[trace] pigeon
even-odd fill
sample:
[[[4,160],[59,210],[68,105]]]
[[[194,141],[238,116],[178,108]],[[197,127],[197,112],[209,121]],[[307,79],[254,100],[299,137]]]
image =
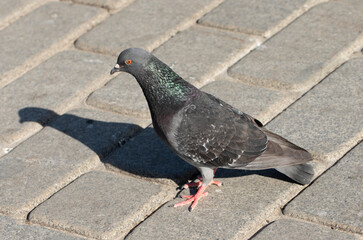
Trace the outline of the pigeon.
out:
[[[198,169],[201,173],[200,182],[185,183],[184,188],[193,187],[199,188],[195,194],[182,196],[185,200],[174,205],[175,207],[189,205],[189,211],[193,210],[201,198],[207,195],[206,188],[211,184],[222,185],[219,181],[213,180],[216,168],[258,170],[274,168],[300,184],[307,184],[312,181],[314,174],[312,166],[307,163],[312,160],[311,154],[280,136],[266,129],[260,121],[242,112],[216,97],[200,90],[182,78],[168,66],[150,53],[140,48],[129,48],[119,54],[116,65],[112,68],[110,75],[121,71],[131,74],[137,81],[142,89],[149,107],[154,128],[157,134],[168,147],[181,158]]]

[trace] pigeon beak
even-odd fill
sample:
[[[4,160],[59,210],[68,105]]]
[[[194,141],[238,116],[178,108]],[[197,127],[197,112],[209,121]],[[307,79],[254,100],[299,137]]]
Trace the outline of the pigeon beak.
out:
[[[119,64],[117,64],[111,69],[110,74],[110,75],[114,74],[116,72],[120,72],[121,70],[121,68]]]

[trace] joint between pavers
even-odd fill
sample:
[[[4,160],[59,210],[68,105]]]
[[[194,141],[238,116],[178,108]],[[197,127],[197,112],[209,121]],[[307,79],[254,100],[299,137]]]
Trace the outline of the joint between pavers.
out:
[[[262,32],[262,36],[267,39],[266,40],[272,37],[278,33],[296,20],[311,9],[319,4],[330,1],[328,0],[311,0],[307,2],[304,5],[299,8],[295,10],[289,15],[274,26],[263,33]]]
[[[329,227],[332,229],[335,229],[347,232],[359,234],[363,234],[363,230],[358,227],[351,226],[347,224],[341,223],[327,219],[325,219],[315,216],[311,216],[307,214],[303,213],[293,213],[287,212],[289,213],[284,212],[284,214],[293,218],[300,219],[304,220],[308,222]]]
[[[170,187],[178,187],[178,184],[173,181],[173,180],[165,178],[156,178],[144,176],[140,175],[143,173],[133,173],[126,171],[128,170],[123,170],[111,164],[106,162],[104,165],[106,169],[107,170],[113,173],[124,175],[131,177],[132,177],[146,181],[157,184]]]
[[[20,18],[26,15],[34,10],[39,7],[51,1],[55,1],[53,0],[40,0],[38,1],[29,1],[29,3],[31,3],[26,6],[16,10],[5,18],[4,19],[0,19],[0,30],[1,30],[7,27]]]
[[[248,239],[254,235],[260,229],[266,225],[266,221],[273,221],[273,219],[277,219],[278,217],[282,216],[282,207],[286,205],[288,202],[302,191],[302,190],[308,186],[303,186],[294,184],[285,192],[277,199],[273,202],[266,206],[266,209],[252,219],[235,235],[233,239],[237,240],[238,239]]]
[[[17,219],[22,219],[29,220],[28,217],[29,214],[40,205],[50,198],[55,194],[60,191],[82,175],[97,168],[101,163],[98,156],[94,156],[74,170],[69,173],[62,179],[57,183],[49,187],[43,191],[43,193],[38,196],[30,202],[25,205],[27,206],[21,206],[20,209],[14,211],[8,208],[6,212],[0,209],[0,211],[9,216],[13,217]]]
[[[51,46],[37,54],[36,54],[28,59],[22,64],[3,74],[2,78],[0,81],[0,89],[6,86],[29,71],[56,54],[65,50],[71,45],[72,45],[74,41],[86,32],[94,27],[96,24],[101,22],[110,15],[104,9],[103,12],[98,14],[93,18],[82,24],[78,26],[78,28],[71,32],[63,36],[61,40],[55,42]]]

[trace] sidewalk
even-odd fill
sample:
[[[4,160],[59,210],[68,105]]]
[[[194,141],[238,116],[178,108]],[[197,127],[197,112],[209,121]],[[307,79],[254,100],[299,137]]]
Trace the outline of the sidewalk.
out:
[[[30,0],[2,0],[0,7],[0,239],[126,239],[130,240],[163,239],[363,239],[363,147],[360,143],[363,137],[363,0],[263,0],[259,1],[237,0],[77,0],[70,1]],[[187,207],[175,208],[171,206],[181,200],[177,187],[196,177],[197,170],[174,155],[158,138],[153,130],[146,101],[135,79],[127,74],[109,75],[119,53],[127,47],[140,47],[152,52],[188,81],[260,120],[271,130],[313,153],[317,179],[308,186],[297,185],[273,169],[264,171],[218,170],[215,177],[224,185],[207,187],[209,194],[192,213]]]

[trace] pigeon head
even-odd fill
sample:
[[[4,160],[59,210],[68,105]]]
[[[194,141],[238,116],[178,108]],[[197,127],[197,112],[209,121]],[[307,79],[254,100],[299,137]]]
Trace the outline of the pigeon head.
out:
[[[152,114],[157,113],[174,111],[184,105],[186,101],[193,97],[198,93],[198,89],[183,79],[168,66],[150,53],[142,49],[136,48],[130,48],[121,52],[114,67],[109,74],[122,71],[133,75],[141,87],[148,103]]]
[[[111,75],[116,72],[121,72],[119,71],[127,72],[133,75],[136,72],[143,68],[149,61],[152,57],[152,55],[148,52],[142,49],[138,48],[128,48],[120,53],[119,57],[118,57],[116,65],[113,67],[110,73]]]

